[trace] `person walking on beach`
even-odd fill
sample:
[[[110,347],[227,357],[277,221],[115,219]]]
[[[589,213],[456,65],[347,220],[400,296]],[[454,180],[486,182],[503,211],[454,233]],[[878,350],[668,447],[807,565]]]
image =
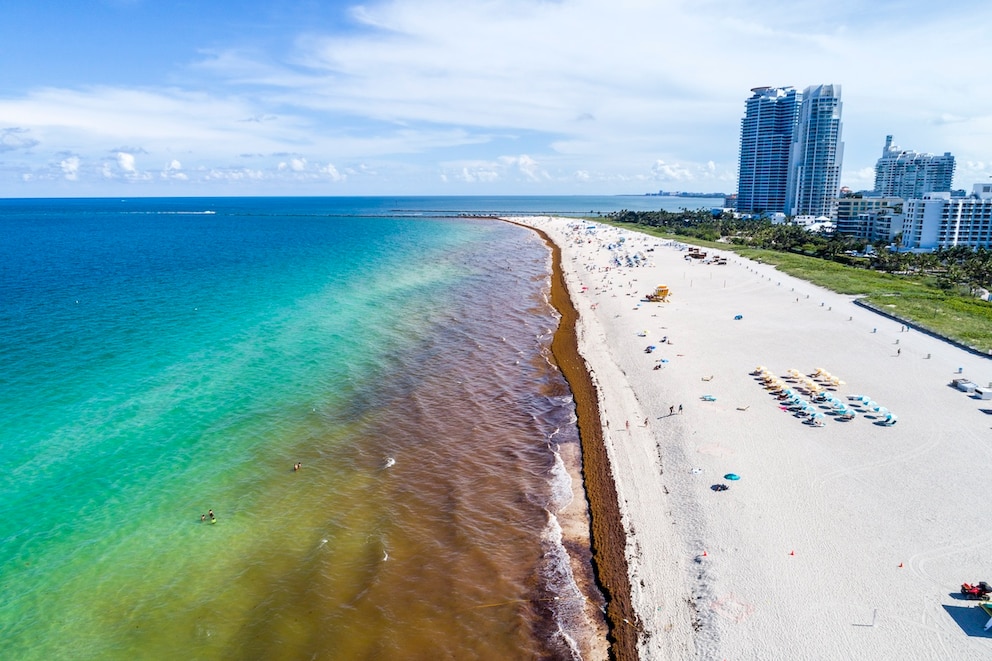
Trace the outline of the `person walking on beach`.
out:
[[[678,407],[678,413],[681,415],[683,412],[683,407],[681,403]]]
[[[669,415],[674,415],[674,405],[672,405],[671,407],[670,405],[670,410]]]

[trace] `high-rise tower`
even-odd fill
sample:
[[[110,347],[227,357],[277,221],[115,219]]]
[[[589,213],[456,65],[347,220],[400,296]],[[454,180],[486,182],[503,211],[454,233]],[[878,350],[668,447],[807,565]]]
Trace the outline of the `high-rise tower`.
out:
[[[786,212],[786,197],[793,132],[798,117],[800,96],[792,87],[759,87],[751,90],[753,95],[746,101],[746,113],[741,122],[740,155],[738,178],[737,210],[746,213],[771,213]]]
[[[843,153],[843,144],[841,140],[841,86],[829,84],[808,87],[803,91],[798,120],[793,135],[786,204],[788,214],[832,217],[839,184]]]
[[[940,156],[918,153],[911,150],[903,150],[892,144],[892,136],[888,135],[882,155],[876,163],[874,193],[881,196],[902,198],[906,200],[922,198],[926,192],[950,192],[955,166],[955,158],[948,152]]]

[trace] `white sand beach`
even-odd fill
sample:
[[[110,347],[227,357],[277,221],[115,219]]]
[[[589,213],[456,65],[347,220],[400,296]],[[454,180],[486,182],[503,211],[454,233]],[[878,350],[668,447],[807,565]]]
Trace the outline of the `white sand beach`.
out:
[[[598,386],[606,441],[623,516],[633,603],[643,629],[638,647],[642,659],[908,659],[992,658],[992,633],[982,631],[988,617],[957,594],[961,583],[992,579],[992,502],[983,487],[992,472],[992,405],[949,386],[950,380],[966,376],[982,387],[992,383],[992,362],[855,305],[850,297],[835,294],[726,252],[727,265],[701,262],[667,241],[586,221],[542,217],[513,220],[545,231],[562,250],[562,267],[579,316],[579,345]],[[798,386],[789,369],[808,376],[821,368],[844,382],[826,391],[853,407],[853,396],[864,394],[899,417],[896,425],[882,426],[882,414],[860,406],[853,421],[839,421],[823,403],[823,427],[808,426],[767,390],[753,373],[758,365]],[[673,291],[667,304],[641,301],[659,283]],[[645,256],[647,266],[615,266],[614,257]]]

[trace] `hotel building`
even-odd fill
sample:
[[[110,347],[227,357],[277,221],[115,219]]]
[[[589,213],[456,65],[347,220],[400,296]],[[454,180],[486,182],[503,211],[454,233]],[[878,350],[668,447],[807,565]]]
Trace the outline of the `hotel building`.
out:
[[[837,196],[842,162],[840,85],[819,85],[807,87],[801,94],[791,87],[758,87],[752,89],[752,96],[746,101],[746,112],[741,124],[737,201],[737,212],[769,215],[784,214],[814,218],[833,217],[835,200]]]
[[[786,201],[786,211],[791,216],[806,215],[817,217],[833,217],[838,193],[843,154],[841,114],[842,110],[840,85],[828,85],[809,86],[803,91],[797,124],[793,134]]]
[[[918,199],[931,192],[945,192],[951,190],[955,164],[955,158],[948,152],[940,156],[908,150],[903,150],[892,144],[892,136],[888,135],[886,139],[881,158],[876,162],[874,191],[875,195],[886,197],[898,197],[904,199]]]
[[[951,197],[950,192],[934,192],[925,194],[919,199],[906,200],[902,228],[902,248],[911,250],[926,251],[960,246],[992,248],[992,184],[974,184],[972,195],[965,197]]]
[[[758,87],[752,89],[752,96],[746,100],[746,113],[741,122],[740,149],[736,210],[744,213],[769,214],[785,212],[789,167],[794,128],[797,120],[801,96],[791,87]]]

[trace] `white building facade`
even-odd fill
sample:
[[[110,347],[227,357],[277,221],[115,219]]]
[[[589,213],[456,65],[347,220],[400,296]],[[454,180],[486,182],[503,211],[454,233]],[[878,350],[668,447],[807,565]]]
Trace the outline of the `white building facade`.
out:
[[[827,84],[807,87],[803,92],[797,124],[794,132],[787,192],[787,213],[794,216],[804,215],[834,217],[836,200],[838,195],[843,153],[841,114],[842,110],[840,85]]]
[[[966,197],[951,197],[950,192],[931,192],[918,199],[906,200],[904,211],[901,248],[905,249],[923,251],[951,248],[957,246],[992,248],[992,184],[974,184],[972,194]]]
[[[882,155],[875,164],[875,175],[874,194],[883,197],[898,197],[904,199],[918,199],[931,192],[948,192],[952,190],[952,181],[955,168],[955,159],[948,151],[940,156],[901,149],[892,144],[892,136],[888,135],[886,140]]]

